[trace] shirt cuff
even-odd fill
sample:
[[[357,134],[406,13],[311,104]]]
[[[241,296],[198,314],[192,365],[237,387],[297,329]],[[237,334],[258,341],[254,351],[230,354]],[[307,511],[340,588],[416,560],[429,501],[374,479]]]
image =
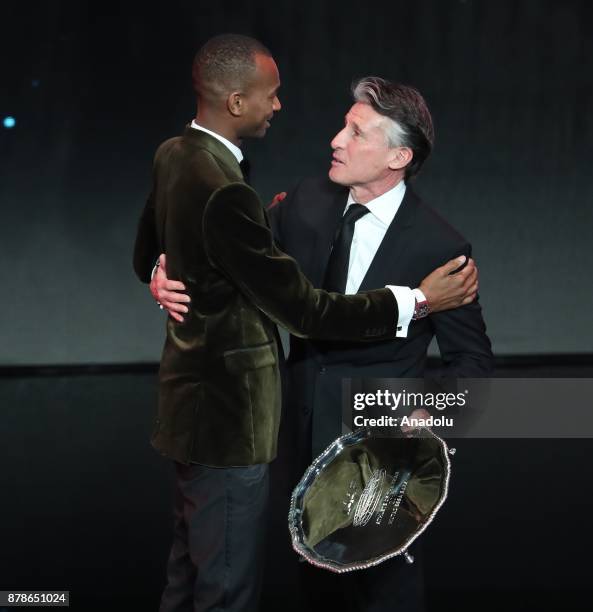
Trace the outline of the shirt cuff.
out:
[[[418,288],[416,288],[411,291],[413,292],[416,302],[422,302],[427,301],[425,296],[422,291]]]
[[[158,259],[152,270],[151,275],[151,281],[153,280],[155,273],[156,275],[157,270],[160,265],[160,261]]]
[[[407,338],[408,328],[414,313],[416,300],[414,293],[409,287],[395,286],[389,285],[385,287],[390,289],[394,295],[398,304],[398,321],[396,333],[396,338]]]

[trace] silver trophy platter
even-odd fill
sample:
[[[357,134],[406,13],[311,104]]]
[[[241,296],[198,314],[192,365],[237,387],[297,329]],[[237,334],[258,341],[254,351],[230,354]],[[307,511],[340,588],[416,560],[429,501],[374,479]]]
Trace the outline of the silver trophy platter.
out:
[[[342,436],[332,443],[310,466],[293,492],[289,515],[289,526],[294,550],[313,565],[339,573],[370,567],[397,555],[403,555],[409,563],[414,561],[408,549],[431,523],[447,496],[450,474],[450,459],[446,443],[428,429],[422,428],[397,437],[375,437],[366,429]]]

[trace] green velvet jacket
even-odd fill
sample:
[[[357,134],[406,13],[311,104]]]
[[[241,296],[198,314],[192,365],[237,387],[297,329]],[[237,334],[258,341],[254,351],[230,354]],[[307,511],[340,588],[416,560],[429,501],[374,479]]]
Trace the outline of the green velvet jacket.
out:
[[[134,268],[141,281],[149,283],[151,271],[160,252],[167,252],[167,276],[183,281],[192,300],[183,324],[169,318],[159,373],[159,406],[151,444],[164,455],[183,463],[195,462],[212,466],[237,466],[269,462],[275,458],[280,414],[280,381],[275,323],[300,337],[368,341],[394,337],[398,318],[397,301],[387,288],[348,297],[315,289],[300,271],[295,261],[275,247],[265,211],[257,193],[243,181],[240,167],[232,153],[221,142],[202,131],[187,127],[182,136],[165,141],[155,154],[152,190],[140,219],[134,253]]]

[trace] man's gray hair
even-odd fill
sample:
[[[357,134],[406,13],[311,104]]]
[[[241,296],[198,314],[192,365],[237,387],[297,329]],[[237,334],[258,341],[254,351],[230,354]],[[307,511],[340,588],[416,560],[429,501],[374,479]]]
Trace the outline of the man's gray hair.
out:
[[[418,173],[424,162],[430,154],[434,140],[434,133],[432,119],[424,98],[415,88],[386,80],[379,77],[368,76],[353,83],[352,91],[355,101],[369,104],[378,113],[387,118],[386,125],[386,135],[389,146],[394,147],[401,146],[410,148],[413,153],[413,158],[406,168],[406,178],[410,178]]]

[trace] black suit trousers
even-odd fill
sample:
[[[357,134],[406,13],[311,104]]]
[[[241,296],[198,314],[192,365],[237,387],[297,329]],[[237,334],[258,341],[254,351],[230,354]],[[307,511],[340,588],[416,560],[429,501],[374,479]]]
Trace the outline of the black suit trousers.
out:
[[[216,468],[193,464],[189,465],[175,463],[176,478],[175,482],[174,539],[167,567],[167,584],[161,600],[160,612],[257,612],[261,586],[269,489],[269,472],[268,463],[242,467]]]
[[[301,581],[304,591],[305,609],[311,612],[322,612],[335,609],[345,612],[424,612],[424,585],[420,545],[417,543],[409,549],[415,558],[414,564],[409,564],[401,557],[396,557],[371,568],[340,574],[335,574],[303,563],[301,569]]]

